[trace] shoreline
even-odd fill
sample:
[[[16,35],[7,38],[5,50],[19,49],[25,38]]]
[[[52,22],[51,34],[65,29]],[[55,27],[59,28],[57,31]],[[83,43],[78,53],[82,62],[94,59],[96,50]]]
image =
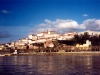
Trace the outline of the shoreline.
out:
[[[91,51],[85,52],[86,51],[82,52],[40,52],[30,53],[26,53],[14,54],[8,55],[11,56],[25,56],[38,55],[100,55],[100,51],[90,52]]]

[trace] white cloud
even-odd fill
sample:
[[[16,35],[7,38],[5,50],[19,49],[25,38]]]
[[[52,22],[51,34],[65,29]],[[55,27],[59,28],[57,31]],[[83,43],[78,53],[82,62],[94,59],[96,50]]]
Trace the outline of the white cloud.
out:
[[[86,28],[86,29],[93,30],[100,30],[100,18],[99,20],[93,19],[88,19],[84,21],[83,24]]]
[[[85,17],[89,16],[87,14],[83,14],[84,18]]]
[[[11,11],[4,10],[0,11],[5,14],[12,13]]]
[[[68,32],[69,31],[73,31],[84,30],[85,29],[84,25],[79,25],[76,21],[67,19],[68,20],[56,19],[56,21],[51,21],[47,19],[46,18],[45,23],[39,24],[36,29],[37,32],[42,31],[46,31],[47,29],[50,30],[54,30],[60,33]]]
[[[47,19],[45,19],[45,22],[50,23],[51,23],[51,21]]]
[[[68,20],[57,19],[54,21],[52,21],[47,19],[46,18],[45,23],[40,24],[36,27],[34,28],[34,32],[46,31],[48,29],[49,30],[53,30],[58,32],[59,33],[63,33],[72,31],[76,31],[76,32],[85,30],[89,29],[90,30],[100,30],[100,18],[99,20],[95,19],[88,19],[82,22],[84,23],[80,24],[77,24],[79,23],[74,20],[66,19]]]

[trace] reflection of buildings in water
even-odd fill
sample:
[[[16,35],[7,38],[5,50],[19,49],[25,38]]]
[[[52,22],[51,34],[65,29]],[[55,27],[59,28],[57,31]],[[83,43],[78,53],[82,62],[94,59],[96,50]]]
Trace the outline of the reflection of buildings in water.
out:
[[[60,57],[52,56],[46,56],[42,58],[42,56],[40,60],[39,58],[39,63],[38,61],[36,65],[38,69],[37,69],[39,73],[44,74],[53,74],[57,75],[57,74],[62,72],[64,70],[62,68],[63,66],[66,67],[64,66],[65,64],[64,65],[62,59],[58,58]]]
[[[54,59],[50,56],[45,56],[47,57],[43,58],[44,59],[37,63],[38,67],[37,65],[38,69],[38,72],[45,74],[52,74],[54,67],[52,59]]]
[[[20,67],[20,71],[21,69],[23,72],[24,68],[24,66],[26,66],[26,67],[30,69],[29,71],[32,72],[30,73],[36,72],[42,75],[43,74],[53,74],[57,75],[59,72],[59,74],[64,73],[68,72],[66,73],[70,74],[68,73],[73,73],[77,72],[81,73],[84,72],[89,74],[87,75],[91,75],[92,73],[92,68],[94,67],[95,69],[99,68],[95,66],[94,63],[98,62],[97,65],[99,65],[100,61],[96,60],[95,57],[92,61],[92,58],[93,56],[86,55],[88,56],[82,55],[83,56],[78,55],[74,56],[75,55],[67,56],[62,56],[64,55],[60,56],[41,56],[43,55],[39,56],[38,55],[34,56],[21,56],[11,57],[14,58],[10,60],[15,62],[12,64],[18,64],[19,67],[18,68]],[[93,67],[91,66],[94,65]],[[95,60],[96,62],[94,62]],[[24,65],[23,67],[22,65],[23,65]]]
[[[34,59],[33,61],[34,57],[30,56],[28,56],[27,60],[27,64],[30,66],[32,66],[34,62],[33,63]]]
[[[74,65],[78,64],[79,65],[84,65],[85,66],[90,65],[91,67],[92,63],[92,56],[88,55],[86,56],[82,55],[84,56],[76,56],[72,57],[72,62],[73,60],[72,64]]]
[[[28,61],[28,57],[26,56],[17,56],[17,65],[27,65]]]
[[[28,57],[26,56],[11,56],[13,57],[9,60],[13,61],[12,64],[17,65],[21,65],[28,64],[29,60],[28,62]]]
[[[3,57],[0,57],[0,65],[4,64],[3,63]]]
[[[93,63],[92,61],[93,67],[93,71],[98,74],[100,74],[100,56],[93,56]]]
[[[17,61],[17,56],[14,56],[10,59],[14,62],[11,64],[17,65],[18,64]]]
[[[86,55],[67,55],[69,56],[65,55],[67,56],[62,55],[60,56],[61,55],[57,56],[48,56],[42,55],[44,56],[40,55],[42,56],[35,55],[37,56],[17,56],[5,57],[0,60],[1,63],[0,64],[7,65],[5,64],[10,65],[14,65],[12,66],[6,66],[7,67],[2,66],[0,69],[9,69],[11,67],[12,70],[12,67],[13,67],[14,70],[12,71],[16,71],[17,69],[17,72],[25,72],[29,73],[26,75],[37,73],[39,75],[46,75],[48,74],[59,75],[57,74],[62,75],[63,72],[63,75],[68,75],[72,74],[74,75],[76,73],[79,75],[93,75],[94,70],[95,71],[98,72],[99,75],[100,65],[99,56],[95,57],[97,56],[88,55],[84,56]],[[21,71],[18,71],[19,70]]]
[[[84,56],[86,55],[83,55],[79,56],[75,56],[71,58],[72,62],[71,64],[77,72],[83,73],[87,74],[88,72],[88,75],[91,75],[92,73],[92,56],[88,55]]]
[[[88,69],[92,68],[92,56],[87,56],[86,60],[85,58],[86,62],[85,64],[89,67],[87,67]]]
[[[91,55],[87,55],[86,57],[85,55],[84,62],[84,67],[85,71],[84,69],[85,74],[89,75],[93,75],[92,67],[93,69],[92,64],[93,66],[92,61],[92,56]]]

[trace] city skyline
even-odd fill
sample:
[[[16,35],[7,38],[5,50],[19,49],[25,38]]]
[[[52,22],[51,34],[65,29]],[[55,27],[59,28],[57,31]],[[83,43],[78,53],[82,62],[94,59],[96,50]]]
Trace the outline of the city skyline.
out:
[[[16,41],[21,38],[26,37],[27,37],[29,33],[36,33],[40,31],[53,30],[57,31],[59,33],[63,33],[71,31],[82,31],[87,29],[94,30],[100,30],[100,15],[99,17],[100,9],[99,11],[100,3],[99,5],[100,1],[98,0],[47,0],[49,1],[43,0],[0,0],[0,43],[4,43],[9,42]]]

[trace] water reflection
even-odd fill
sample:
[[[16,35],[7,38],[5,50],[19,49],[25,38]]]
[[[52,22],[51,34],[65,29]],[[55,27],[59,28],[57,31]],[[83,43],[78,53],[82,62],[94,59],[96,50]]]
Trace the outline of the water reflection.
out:
[[[65,55],[47,56],[45,55],[41,56],[37,55],[35,56],[18,56],[0,57],[0,75],[99,75],[100,73],[99,74],[100,66],[100,62],[99,60],[100,56],[96,56],[88,55],[87,56],[83,55],[67,55],[63,56]]]

